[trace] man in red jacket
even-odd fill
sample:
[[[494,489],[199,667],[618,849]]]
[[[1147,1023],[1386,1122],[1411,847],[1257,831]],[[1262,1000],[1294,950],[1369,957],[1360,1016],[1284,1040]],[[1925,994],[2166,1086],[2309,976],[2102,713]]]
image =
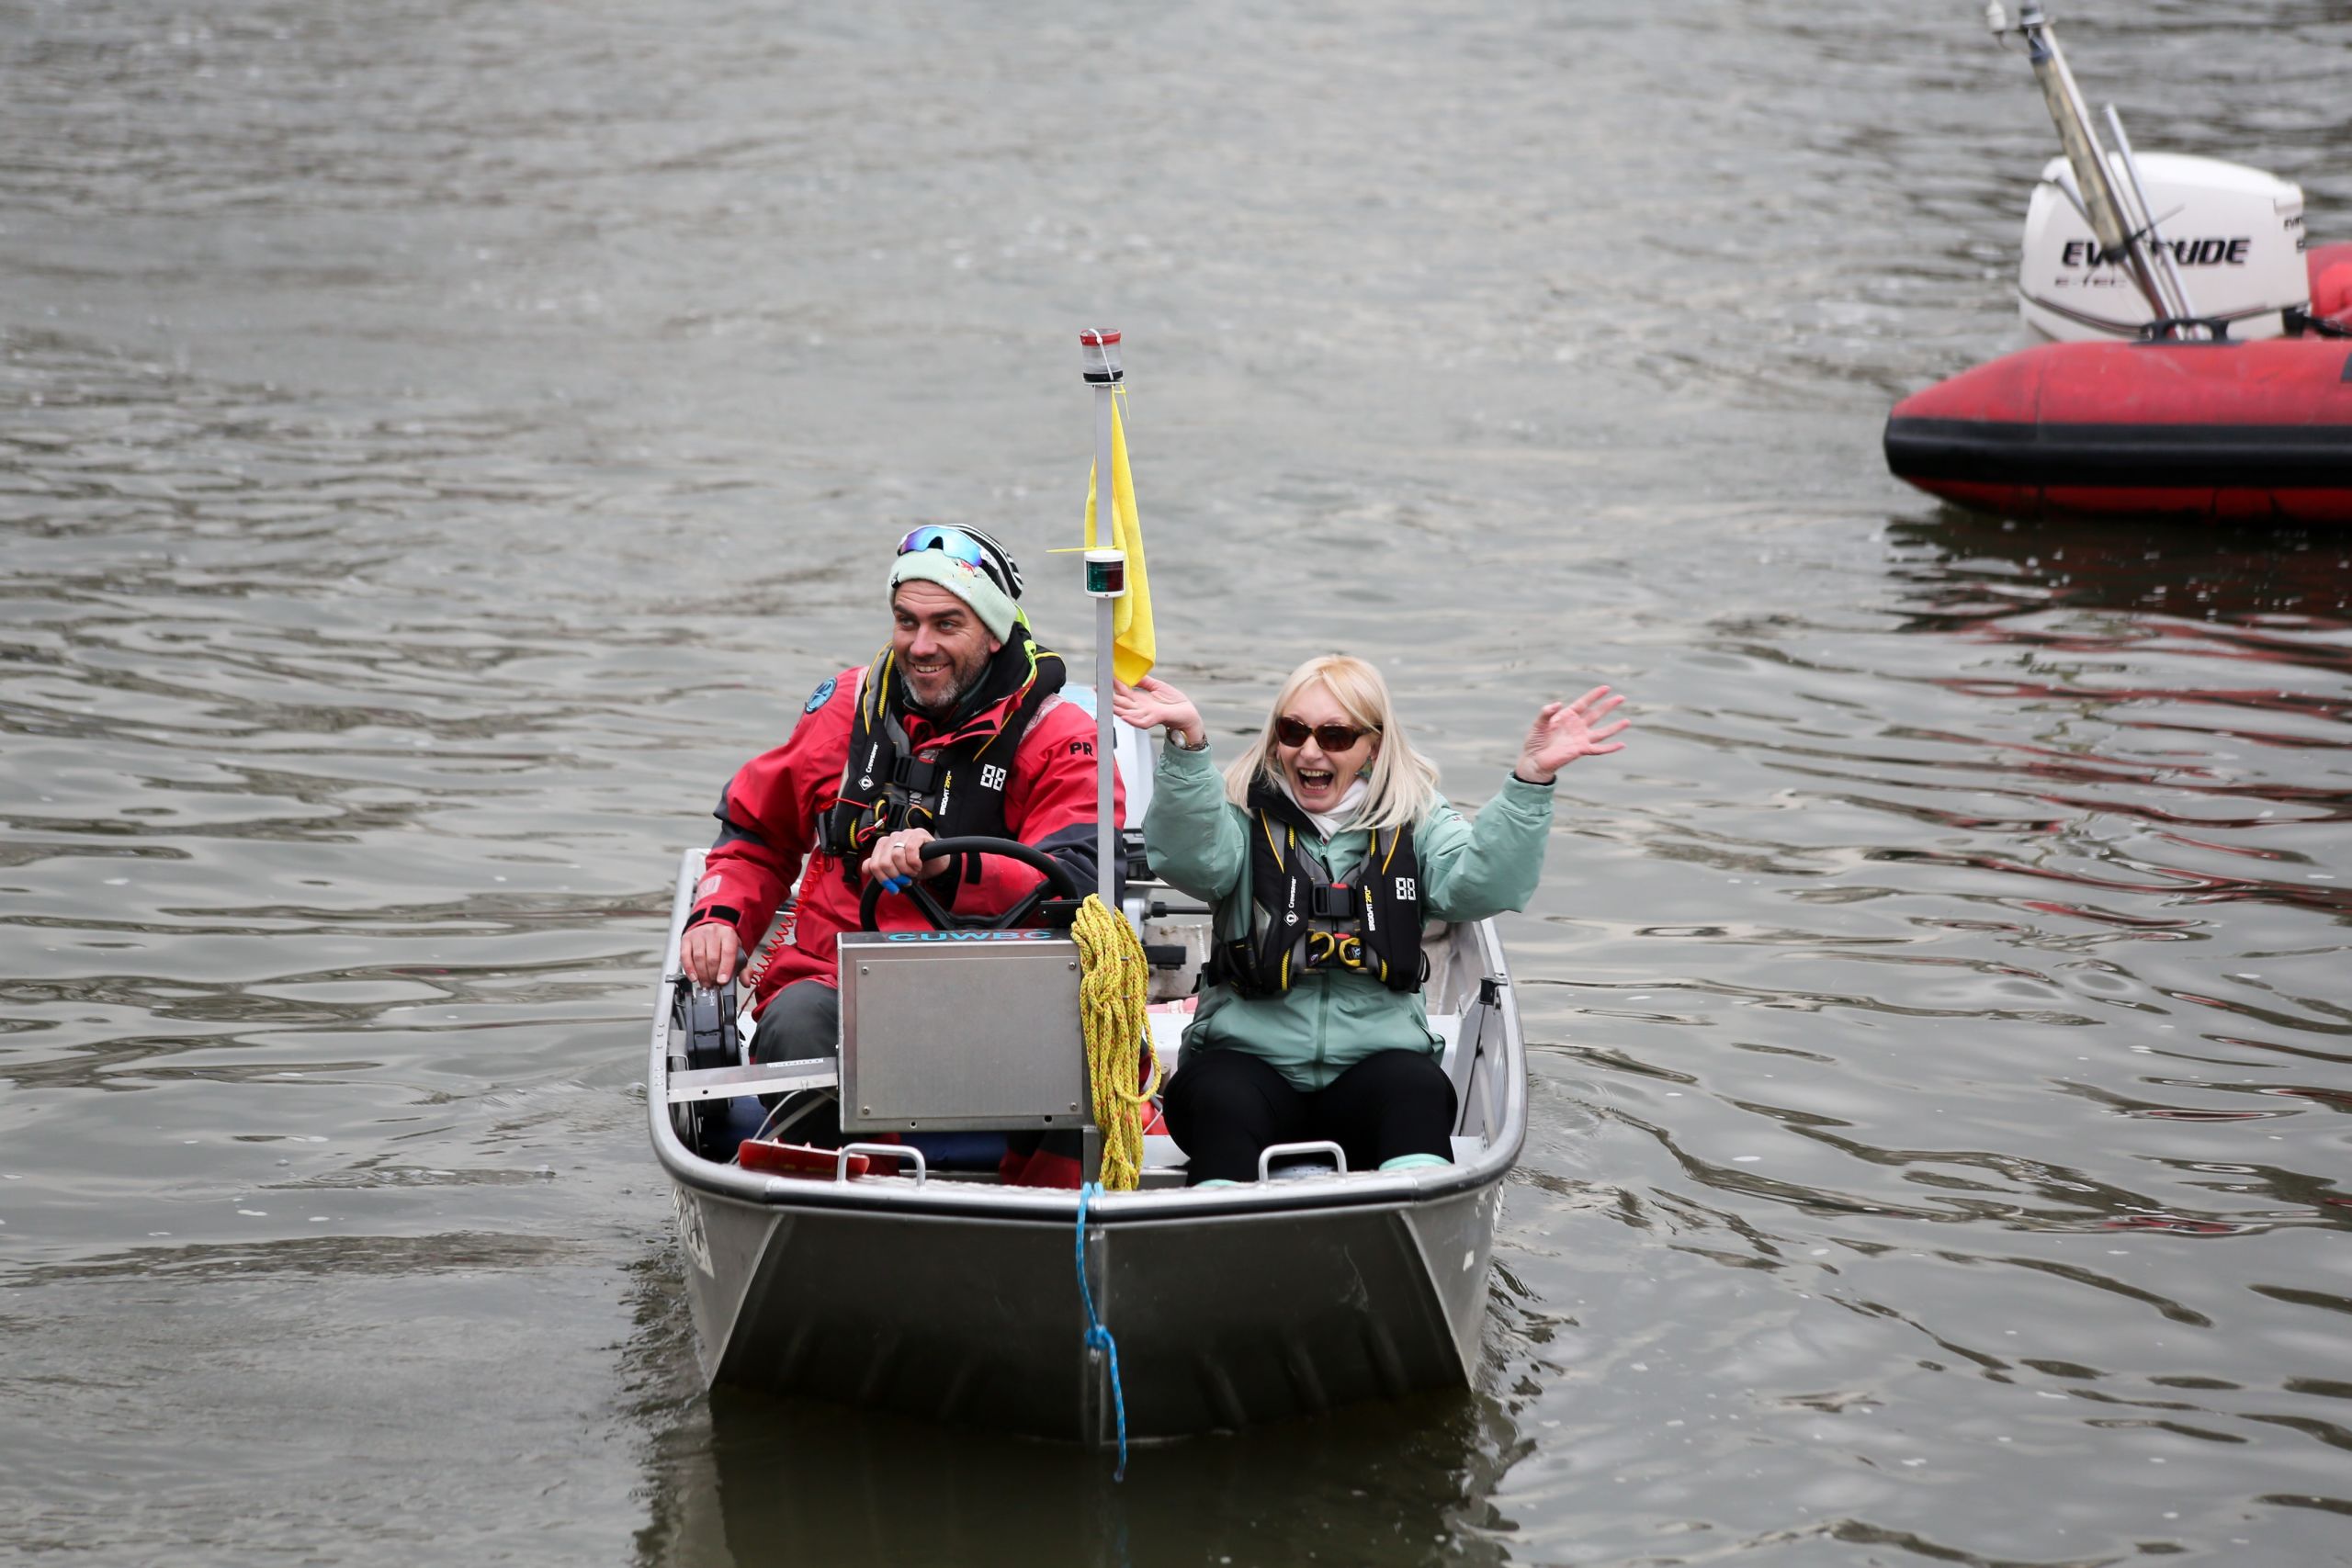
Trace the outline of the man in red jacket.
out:
[[[687,976],[708,986],[730,976],[747,951],[758,1023],[752,1053],[760,1063],[831,1055],[840,1037],[836,934],[857,929],[865,883],[925,876],[937,901],[961,912],[1000,913],[1037,884],[1038,873],[1003,857],[979,857],[978,880],[967,857],[923,863],[919,851],[933,839],[980,835],[1020,840],[1061,861],[1082,889],[1096,886],[1097,785],[1094,717],[1063,694],[1064,660],[1038,646],[1018,601],[1023,578],[1004,547],[975,528],[923,526],[902,538],[889,578],[893,638],[867,667],[847,669],[819,682],[786,743],[744,764],[727,786],[716,814],[722,825],[697,887],[680,955]],[[883,930],[919,929],[927,923],[906,897],[886,893],[876,912]],[[1114,780],[1114,825],[1123,818],[1124,791]],[[770,930],[797,877],[790,910]]]

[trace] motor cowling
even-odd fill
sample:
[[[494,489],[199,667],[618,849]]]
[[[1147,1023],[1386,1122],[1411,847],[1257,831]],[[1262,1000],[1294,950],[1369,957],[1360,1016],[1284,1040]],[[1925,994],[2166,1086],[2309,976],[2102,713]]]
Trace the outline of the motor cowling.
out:
[[[2303,195],[2300,186],[2257,169],[2186,154],[2143,153],[2136,160],[2157,231],[2174,261],[2196,317],[2227,322],[2230,338],[2278,337],[2283,330],[2282,310],[2309,309],[2312,289],[2304,254]],[[2074,199],[2074,175],[2063,157],[2047,164],[2030,200],[2018,280],[2021,314],[2032,329],[2059,342],[2134,338],[2155,316],[2125,265],[2101,261],[2098,243]],[[2119,187],[2128,183],[2123,160],[2110,157]]]

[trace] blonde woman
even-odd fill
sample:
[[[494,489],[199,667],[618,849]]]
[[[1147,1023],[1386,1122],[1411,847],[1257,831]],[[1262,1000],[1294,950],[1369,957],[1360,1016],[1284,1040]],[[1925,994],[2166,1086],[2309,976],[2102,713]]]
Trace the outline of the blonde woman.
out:
[[[1396,1169],[1446,1162],[1456,1107],[1421,997],[1423,922],[1473,920],[1524,905],[1540,879],[1557,771],[1579,757],[1619,751],[1626,719],[1606,720],[1623,700],[1603,687],[1541,709],[1500,791],[1470,822],[1437,795],[1438,771],[1408,742],[1378,671],[1362,659],[1337,654],[1307,660],[1285,680],[1258,741],[1218,776],[1197,708],[1177,687],[1151,678],[1114,690],[1114,711],[1129,725],[1168,731],[1144,828],[1154,873],[1216,908],[1212,966],[1164,1101],[1169,1127],[1186,1154],[1192,1184],[1255,1180],[1260,1152],[1273,1144],[1328,1138],[1342,1145],[1351,1169]]]

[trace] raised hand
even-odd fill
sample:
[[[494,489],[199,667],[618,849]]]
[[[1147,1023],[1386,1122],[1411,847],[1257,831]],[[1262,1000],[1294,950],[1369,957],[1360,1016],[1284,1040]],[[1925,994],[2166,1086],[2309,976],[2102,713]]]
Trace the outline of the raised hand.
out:
[[[1146,675],[1133,687],[1114,680],[1112,702],[1114,716],[1133,727],[1145,729],[1165,725],[1171,738],[1180,739],[1186,747],[1196,750],[1205,742],[1205,730],[1195,705],[1182,691],[1168,682]]]
[[[1631,724],[1627,719],[1602,722],[1624,700],[1600,685],[1570,703],[1549,703],[1538,713],[1522,747],[1515,772],[1521,779],[1537,784],[1550,784],[1561,769],[1579,757],[1604,754],[1623,750],[1623,742],[1611,739]]]

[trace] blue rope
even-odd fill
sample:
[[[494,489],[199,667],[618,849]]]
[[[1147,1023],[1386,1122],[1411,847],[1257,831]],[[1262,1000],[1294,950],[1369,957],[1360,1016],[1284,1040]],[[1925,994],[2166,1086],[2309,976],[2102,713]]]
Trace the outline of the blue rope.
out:
[[[1087,1208],[1091,1197],[1099,1188],[1090,1181],[1080,1186],[1077,1213],[1075,1254],[1078,1280],[1088,1321],[1082,1342],[1087,1349],[1106,1352],[1114,1392],[1119,1458],[1114,1479],[1122,1483],[1126,1466],[1127,1444],[1123,1387],[1120,1375],[1115,1340],[1097,1314],[1087,1276],[1085,1247]]]

